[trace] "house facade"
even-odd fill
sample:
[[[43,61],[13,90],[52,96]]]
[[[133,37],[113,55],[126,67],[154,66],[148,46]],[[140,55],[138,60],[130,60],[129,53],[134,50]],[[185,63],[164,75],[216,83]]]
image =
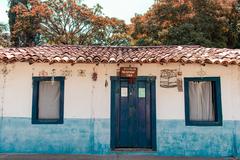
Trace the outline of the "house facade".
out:
[[[0,49],[0,153],[37,153],[60,154],[127,154],[173,156],[198,156],[215,157],[240,156],[240,71],[239,62],[240,50],[206,48],[198,46],[170,46],[148,47],[95,47],[73,46],[43,46],[28,48],[10,48]]]

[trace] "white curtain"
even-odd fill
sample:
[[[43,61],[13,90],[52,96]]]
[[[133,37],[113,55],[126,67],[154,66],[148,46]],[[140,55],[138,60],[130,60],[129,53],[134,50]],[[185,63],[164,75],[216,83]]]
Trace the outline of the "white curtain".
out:
[[[213,101],[212,84],[210,81],[202,82],[195,82],[191,81],[190,83],[189,81],[189,96],[190,114],[190,120],[197,121],[215,121],[215,109]]]
[[[39,100],[38,105],[39,109],[38,116],[39,119],[59,119],[60,101],[60,82],[56,81],[55,80],[53,84],[51,81],[41,81],[39,85]]]

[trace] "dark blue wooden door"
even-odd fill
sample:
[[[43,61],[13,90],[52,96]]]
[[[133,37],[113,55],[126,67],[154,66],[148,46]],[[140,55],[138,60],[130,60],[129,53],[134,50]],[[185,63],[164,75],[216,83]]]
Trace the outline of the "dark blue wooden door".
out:
[[[128,79],[119,79],[111,82],[115,85],[112,85],[112,91],[114,95],[112,95],[114,103],[114,107],[115,111],[114,116],[114,121],[115,127],[114,125],[115,148],[153,148],[152,129],[153,125],[152,117],[153,119],[152,113],[151,96],[156,96],[151,94],[151,90],[153,89],[152,84],[152,78],[138,78],[131,84]]]

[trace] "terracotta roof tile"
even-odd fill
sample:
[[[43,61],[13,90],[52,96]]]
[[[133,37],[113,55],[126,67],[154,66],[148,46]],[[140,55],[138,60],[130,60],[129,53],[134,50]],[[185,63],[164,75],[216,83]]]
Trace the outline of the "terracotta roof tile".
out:
[[[113,47],[91,46],[82,46],[60,45],[53,46],[42,46],[36,47],[14,48],[0,48],[0,61],[8,63],[17,62],[15,61],[24,62],[29,62],[30,64],[38,62],[39,63],[69,63],[73,64],[78,63],[162,63],[180,63],[184,64],[189,63],[209,64],[236,65],[240,65],[240,49],[229,49],[207,48],[199,46],[153,46],[139,47],[135,46],[127,47]]]

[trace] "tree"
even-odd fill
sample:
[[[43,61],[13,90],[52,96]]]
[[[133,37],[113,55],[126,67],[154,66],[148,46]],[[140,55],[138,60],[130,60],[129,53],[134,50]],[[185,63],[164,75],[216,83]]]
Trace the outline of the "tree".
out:
[[[108,18],[107,16],[108,21],[105,25],[103,29],[99,32],[101,33],[96,34],[95,39],[94,37],[95,42],[93,42],[93,44],[106,45],[116,46],[120,46],[122,45],[126,46],[130,44],[129,42],[131,38],[127,33],[128,32],[128,28],[124,21],[116,19],[117,18]]]
[[[200,1],[196,0],[192,0],[193,3],[195,16],[191,19],[191,23],[195,26],[195,31],[203,33],[204,37],[212,43],[204,44],[199,44],[201,45],[209,47],[227,47],[227,39],[225,35],[226,31],[225,18],[225,11],[220,4],[217,4],[216,1],[210,0],[202,0]]]
[[[0,47],[6,47],[10,46],[10,39],[9,34],[4,31],[7,31],[7,26],[3,24],[0,23]]]
[[[168,33],[163,43],[167,45],[172,45],[170,44],[179,45],[193,45],[200,44],[204,46],[214,46],[210,40],[205,37],[203,32],[197,31],[196,30],[194,25],[190,23],[184,23],[177,26],[173,27],[170,28]]]
[[[28,14],[30,12],[28,12],[30,8],[30,4],[29,0],[10,0],[9,2],[10,8],[8,14],[9,20],[9,24],[11,36],[11,41],[13,46],[31,46],[37,43],[36,40],[37,35],[38,35],[36,26],[40,25],[39,24],[39,22],[35,20],[37,19],[34,15]],[[21,20],[24,23],[20,23]]]
[[[192,10],[191,5],[188,0],[186,3],[176,3],[176,0],[170,0],[168,1],[159,3],[155,3],[146,14],[142,15],[136,15],[133,19],[132,17],[131,32],[131,36],[133,37],[133,41],[134,45],[159,45],[163,43],[163,38],[164,40],[166,36],[170,27],[175,26],[182,23],[191,17],[192,17]]]
[[[230,11],[226,13],[226,23],[227,29],[226,34],[228,41],[227,39],[227,43],[228,47],[233,48],[240,48],[240,0],[238,0],[232,7]]]
[[[77,0],[47,0],[42,2],[39,0],[29,0],[29,5],[27,6],[20,4],[13,8],[12,12],[16,14],[16,19],[17,23],[15,23],[14,28],[14,34],[16,33],[29,32],[34,31],[32,36],[29,38],[32,39],[37,37],[43,42],[53,44],[67,44],[90,45],[122,45],[128,43],[128,36],[126,35],[127,27],[124,22],[117,19],[106,17],[102,15],[101,9],[102,9],[100,5],[97,5],[93,8],[88,8],[86,5],[77,3]],[[26,41],[25,45],[29,45],[28,41]]]
[[[238,45],[239,35],[238,25],[240,16],[238,11],[234,8],[238,5],[232,1],[230,7],[226,7],[223,2],[211,0],[196,0],[180,1],[172,0],[170,1],[162,1],[155,4],[153,6],[146,14],[142,15],[137,15],[132,19],[131,32],[133,39],[132,43],[136,45],[157,45],[161,44],[176,45],[192,45],[192,44],[205,46],[208,47],[225,47],[234,48]]]

